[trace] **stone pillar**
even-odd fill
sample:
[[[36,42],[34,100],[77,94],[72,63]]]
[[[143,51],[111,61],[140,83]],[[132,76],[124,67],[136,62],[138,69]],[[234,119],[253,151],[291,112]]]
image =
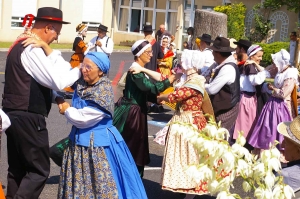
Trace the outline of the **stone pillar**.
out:
[[[205,33],[211,35],[212,40],[214,40],[217,36],[221,35],[223,37],[227,37],[227,15],[223,13],[207,10],[198,9],[195,11],[194,30],[195,28],[194,37],[195,39]],[[195,43],[195,41],[192,42]]]

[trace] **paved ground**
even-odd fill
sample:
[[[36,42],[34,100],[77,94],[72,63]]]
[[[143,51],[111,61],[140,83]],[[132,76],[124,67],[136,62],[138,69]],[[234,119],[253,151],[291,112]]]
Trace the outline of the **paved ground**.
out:
[[[171,110],[167,109],[165,113],[161,114],[148,114],[148,120],[152,122],[149,125],[149,138],[151,158],[151,163],[146,168],[145,175],[143,181],[149,199],[180,199],[184,198],[184,195],[170,192],[168,191],[162,191],[159,183],[161,170],[160,169],[163,155],[164,147],[153,142],[153,136],[161,127],[161,123],[157,122],[167,122],[171,118],[173,113]],[[114,53],[111,57],[111,68],[109,76],[114,86],[115,97],[115,101],[121,96],[123,88],[116,85],[122,75],[129,67],[133,59],[132,53]],[[49,138],[50,146],[67,136],[71,128],[70,124],[67,124],[65,117],[59,114],[57,106],[53,104],[49,117],[47,119],[47,124],[49,132]],[[42,199],[52,199],[56,198],[59,179],[60,168],[51,161],[51,172],[44,189],[40,197]],[[6,186],[7,157],[6,146],[6,137],[4,133],[2,137],[2,151],[0,167],[0,181]],[[6,56],[7,52],[0,52],[0,83],[4,84],[4,73]],[[239,180],[235,183],[235,191],[245,198],[246,194],[241,194],[241,180]],[[63,55],[68,61],[72,53],[68,52],[64,52]],[[214,198],[216,197],[204,196],[199,196],[195,199],[207,199]],[[0,96],[3,92],[3,85],[0,85]]]

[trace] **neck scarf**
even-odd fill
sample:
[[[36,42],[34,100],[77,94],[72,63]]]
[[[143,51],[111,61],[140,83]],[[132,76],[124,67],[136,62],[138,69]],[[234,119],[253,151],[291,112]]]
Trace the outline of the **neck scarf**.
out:
[[[94,85],[90,86],[85,82],[83,78],[79,79],[77,82],[77,92],[81,99],[86,100],[90,100],[96,103],[108,111],[112,114],[113,114],[114,110],[114,97],[112,88],[110,80],[105,76],[102,76]]]

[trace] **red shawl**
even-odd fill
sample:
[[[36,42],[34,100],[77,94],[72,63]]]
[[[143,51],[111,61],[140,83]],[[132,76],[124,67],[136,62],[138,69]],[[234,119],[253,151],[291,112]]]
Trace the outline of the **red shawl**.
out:
[[[167,51],[166,55],[165,53],[163,59],[174,56],[174,55],[173,51],[169,50],[170,51]]]

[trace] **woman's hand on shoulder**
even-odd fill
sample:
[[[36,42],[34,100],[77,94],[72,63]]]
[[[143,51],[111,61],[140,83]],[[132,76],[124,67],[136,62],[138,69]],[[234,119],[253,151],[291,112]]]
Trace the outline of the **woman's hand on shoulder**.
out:
[[[136,65],[133,66],[132,65],[129,69],[129,73],[130,72],[133,74],[137,74],[143,72],[144,72],[144,68],[140,66]]]

